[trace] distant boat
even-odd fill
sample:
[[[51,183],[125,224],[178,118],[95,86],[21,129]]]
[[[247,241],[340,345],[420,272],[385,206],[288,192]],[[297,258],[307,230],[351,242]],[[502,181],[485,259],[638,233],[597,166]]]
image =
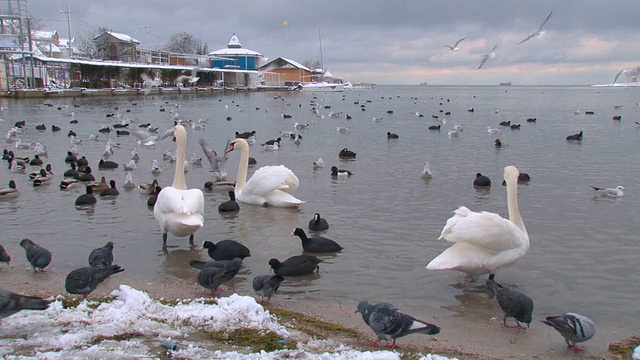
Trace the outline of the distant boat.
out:
[[[325,78],[334,79],[330,72],[324,70],[322,47],[321,36],[320,29],[319,31],[320,59],[321,65],[321,69],[318,69],[321,77],[321,81],[315,81],[308,83],[303,83],[299,85],[294,89],[304,92],[341,92],[345,90],[345,85],[342,83],[332,83],[325,81]]]
[[[427,82],[424,82],[420,83],[420,86],[427,86],[428,85]]]
[[[340,83],[331,83],[323,81],[321,82],[316,82],[301,84],[297,87],[299,91],[308,92],[341,92],[345,90],[345,85]]]
[[[498,84],[501,86],[510,86],[513,84],[510,82],[502,82]]]

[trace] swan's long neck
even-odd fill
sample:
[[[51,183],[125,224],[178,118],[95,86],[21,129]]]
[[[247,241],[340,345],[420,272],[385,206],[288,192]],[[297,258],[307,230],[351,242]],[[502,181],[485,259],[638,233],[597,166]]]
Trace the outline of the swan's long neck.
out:
[[[245,142],[239,146],[241,154],[240,157],[236,179],[236,183],[235,187],[237,190],[241,190],[245,187],[247,179],[248,166],[249,156],[249,152],[248,143]]]
[[[182,125],[176,125],[174,128],[174,135],[176,139],[176,164],[173,185],[173,187],[179,189],[186,190],[186,187],[184,171],[184,166],[186,146],[186,131]]]
[[[507,204],[509,219],[513,223],[524,232],[527,233],[523,220],[519,211],[517,193],[517,176],[508,180],[506,184],[507,190]]]

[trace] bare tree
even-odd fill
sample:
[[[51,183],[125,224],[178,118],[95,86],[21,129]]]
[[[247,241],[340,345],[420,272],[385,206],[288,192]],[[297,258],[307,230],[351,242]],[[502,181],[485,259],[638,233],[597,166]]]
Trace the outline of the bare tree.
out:
[[[109,29],[105,27],[99,27],[99,28],[80,34],[77,38],[76,45],[81,54],[82,54],[86,57],[94,59],[108,59],[108,46],[106,37],[101,35],[105,34]]]
[[[311,70],[320,69],[322,68],[322,65],[319,60],[305,60],[302,64],[306,67]]]
[[[196,38],[192,35],[186,32],[174,33],[170,38],[164,50],[175,53],[188,54],[199,54],[203,51],[204,47],[202,41]]]

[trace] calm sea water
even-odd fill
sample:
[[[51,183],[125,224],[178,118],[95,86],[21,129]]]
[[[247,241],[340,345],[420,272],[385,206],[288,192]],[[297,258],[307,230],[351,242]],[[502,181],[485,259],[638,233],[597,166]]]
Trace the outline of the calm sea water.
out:
[[[188,152],[203,156],[196,139],[202,137],[221,152],[236,131],[257,131],[258,143],[278,137],[278,131],[292,131],[294,122],[311,125],[300,132],[304,138],[299,146],[286,138],[279,151],[263,151],[257,143],[250,149],[259,166],[284,164],[294,171],[301,181],[296,196],[307,202],[297,210],[242,205],[236,217],[218,214],[217,205],[227,199],[225,190],[205,193],[205,226],[196,233],[196,241],[232,239],[245,243],[253,252],[236,286],[249,293],[251,276],[269,272],[268,259],[282,259],[302,253],[299,238],[288,236],[294,227],[305,227],[315,211],[330,221],[330,230],[322,234],[339,242],[345,249],[335,256],[323,257],[320,275],[285,281],[280,291],[290,297],[387,301],[420,316],[484,315],[483,296],[475,287],[462,286],[463,275],[453,271],[426,271],[426,264],[449,245],[436,240],[444,224],[458,205],[506,215],[506,191],[500,184],[504,166],[512,164],[531,175],[531,184],[519,186],[520,209],[531,239],[531,249],[522,260],[498,272],[497,279],[530,295],[536,303],[535,317],[572,310],[592,317],[602,327],[637,332],[638,301],[640,176],[640,130],[633,121],[640,120],[639,89],[574,87],[381,87],[371,90],[321,94],[285,92],[167,95],[159,97],[2,100],[0,131],[4,134],[16,121],[27,120],[27,131],[19,136],[23,142],[37,141],[47,146],[57,180],[50,185],[34,188],[26,175],[0,171],[0,185],[15,179],[22,194],[19,199],[0,203],[1,241],[13,255],[15,264],[27,265],[18,242],[26,236],[54,252],[53,268],[64,273],[85,264],[89,250],[114,240],[116,262],[127,269],[119,279],[136,278],[160,283],[166,276],[195,281],[196,272],[188,266],[188,259],[207,258],[202,250],[189,251],[187,239],[169,236],[170,254],[161,252],[161,234],[143,195],[136,191],[122,191],[118,199],[102,200],[90,211],[73,207],[79,191],[62,191],[58,188],[69,143],[66,132],[73,129],[83,141],[78,151],[88,157],[97,175],[124,183],[124,170],[98,171],[97,163],[109,137],[121,145],[110,158],[124,164],[130,161],[131,148],[136,146],[141,157],[133,174],[134,182],[152,182],[150,162],[157,158],[163,166],[160,185],[169,185],[173,178],[173,164],[162,160],[162,153],[176,148],[168,139],[149,149],[137,145],[134,137],[100,134],[98,142],[88,138],[101,127],[121,120],[104,116],[112,112],[132,120],[131,128],[148,122],[162,130],[171,128],[175,112],[184,120],[209,120],[203,130],[188,129]],[[205,158],[202,168],[191,168],[187,175],[187,186],[201,188],[210,176]],[[590,186],[614,187],[622,183],[628,192],[620,199],[597,198]],[[489,176],[494,183],[490,191],[478,192],[471,185],[477,171]],[[502,128],[502,132],[491,136],[485,129],[505,120],[522,124],[520,131]],[[348,179],[333,180],[328,172],[332,164],[355,173]],[[239,153],[231,152],[227,166],[230,180],[234,180]],[[338,152],[345,147],[358,153],[356,161],[339,161]],[[420,176],[424,161],[430,161],[433,179],[426,183]],[[36,131],[35,124],[61,125],[63,132]],[[564,137],[583,130],[585,139],[580,143],[568,143]],[[457,138],[446,135],[453,124],[464,124],[464,130]],[[446,120],[439,132],[426,129],[435,123],[432,114]],[[3,271],[2,287],[11,288],[11,271]],[[315,171],[312,162],[323,157],[326,167]],[[510,143],[500,150],[493,145],[495,137]],[[386,132],[399,133],[399,140],[387,140]],[[69,124],[71,110],[80,123]],[[310,112],[314,101],[321,117]],[[336,127],[350,127],[346,133],[337,132]],[[329,112],[342,112],[338,118],[330,118]],[[611,120],[613,115],[622,115],[622,121]],[[530,117],[538,118],[535,124],[525,122]],[[19,154],[33,156],[23,149]]]

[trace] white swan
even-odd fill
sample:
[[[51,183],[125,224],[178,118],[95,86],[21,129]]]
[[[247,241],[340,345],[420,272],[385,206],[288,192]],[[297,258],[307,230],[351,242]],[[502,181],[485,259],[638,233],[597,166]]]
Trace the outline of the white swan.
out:
[[[480,275],[490,273],[489,278],[493,279],[498,269],[514,262],[526,254],[530,245],[529,238],[523,221],[519,211],[517,199],[517,181],[519,173],[515,166],[507,166],[504,170],[504,178],[507,189],[507,204],[509,219],[504,218],[497,214],[488,212],[474,212],[465,207],[460,207],[454,211],[454,215],[447,220],[439,238],[454,243],[429,263],[426,268],[430,270],[440,270],[449,269],[464,272],[470,275]]]
[[[265,166],[255,171],[252,177],[247,181],[247,177],[249,154],[249,144],[243,139],[238,138],[231,142],[225,153],[232,151],[237,148],[241,152],[236,179],[235,192],[236,200],[242,202],[250,204],[267,206],[282,207],[296,207],[304,203],[291,194],[299,187],[299,180],[295,174],[289,169],[283,165],[275,166]]]
[[[184,167],[186,144],[186,131],[182,125],[174,125],[174,135],[176,139],[176,155],[177,159],[176,164],[173,185],[162,188],[157,197],[153,213],[163,233],[163,248],[166,248],[167,233],[180,237],[189,236],[190,244],[193,245],[193,241],[194,233],[203,226],[204,214],[204,197],[203,192],[199,189],[187,189],[185,184]]]

